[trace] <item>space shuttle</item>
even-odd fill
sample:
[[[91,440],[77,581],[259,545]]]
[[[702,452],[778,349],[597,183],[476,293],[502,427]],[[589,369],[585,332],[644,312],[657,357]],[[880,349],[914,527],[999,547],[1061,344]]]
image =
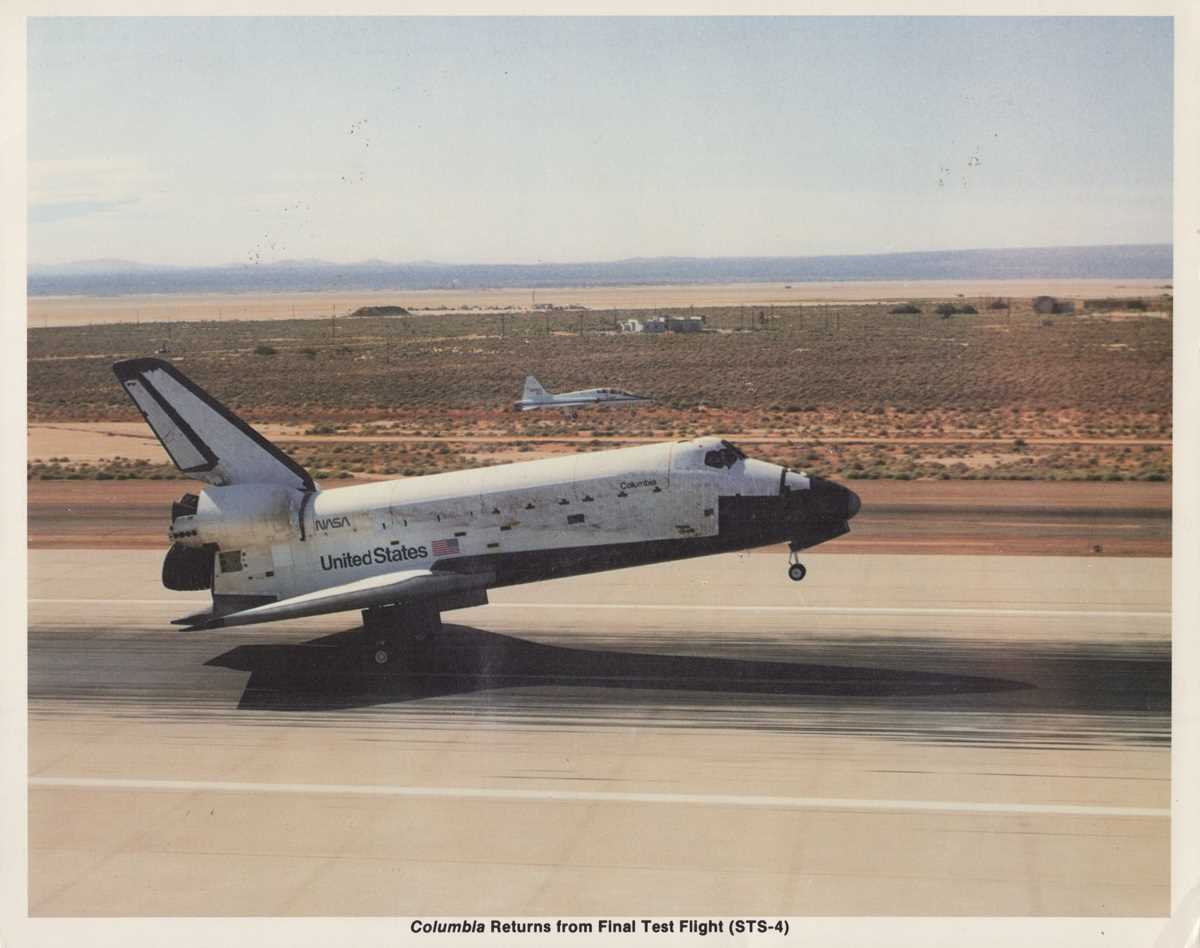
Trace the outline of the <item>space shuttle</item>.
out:
[[[441,627],[441,612],[487,604],[489,590],[500,587],[788,542],[791,579],[805,577],[797,552],[845,534],[861,503],[854,492],[833,482],[750,457],[726,439],[706,437],[323,490],[299,464],[185,376],[173,363],[151,357],[116,362],[113,372],[181,473],[206,485],[172,504],[162,582],[169,590],[209,590],[211,607],[173,621],[186,629],[210,629],[361,610],[366,660],[384,664]]]

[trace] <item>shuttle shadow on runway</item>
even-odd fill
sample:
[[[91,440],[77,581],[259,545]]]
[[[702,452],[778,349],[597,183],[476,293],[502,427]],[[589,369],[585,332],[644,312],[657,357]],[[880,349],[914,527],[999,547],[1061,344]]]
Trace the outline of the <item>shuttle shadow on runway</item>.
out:
[[[1023,682],[998,678],[857,665],[833,665],[604,651],[542,644],[461,625],[448,625],[428,643],[417,643],[393,663],[382,667],[373,665],[356,629],[297,644],[241,644],[205,664],[251,673],[238,705],[241,709],[304,710],[351,708],[495,690],[537,688],[651,690],[727,696],[746,695],[804,698],[918,698],[1018,690],[1032,687]]]

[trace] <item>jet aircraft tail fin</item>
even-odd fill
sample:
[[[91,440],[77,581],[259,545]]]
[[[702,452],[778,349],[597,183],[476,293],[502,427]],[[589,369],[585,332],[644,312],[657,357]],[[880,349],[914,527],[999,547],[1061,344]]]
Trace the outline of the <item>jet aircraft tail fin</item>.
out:
[[[192,382],[171,363],[155,358],[140,358],[116,363],[113,367],[115,375],[181,472],[212,485],[248,483],[281,484],[305,491],[316,490],[316,485],[307,471],[229,410]]]
[[[551,397],[534,376],[531,375],[526,377],[523,395],[523,400],[529,402],[537,402],[550,401]]]

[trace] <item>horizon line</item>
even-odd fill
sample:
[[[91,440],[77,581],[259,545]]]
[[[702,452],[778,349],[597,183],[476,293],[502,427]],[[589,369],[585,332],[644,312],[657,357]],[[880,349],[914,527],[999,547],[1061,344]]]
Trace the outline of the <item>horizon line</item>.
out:
[[[292,265],[360,267],[369,265],[439,267],[541,267],[627,264],[636,262],[683,261],[790,260],[918,256],[922,255],[1143,248],[1173,247],[1173,240],[1166,241],[1101,244],[1075,244],[998,247],[978,247],[834,253],[779,254],[745,254],[708,256],[669,254],[649,256],[641,255],[604,259],[594,259],[518,261],[497,261],[391,260],[372,258],[344,261],[313,257],[287,258],[261,263],[230,261],[218,263],[154,263],[131,259],[98,257],[56,262],[27,262],[26,271],[27,276],[39,269],[70,268],[111,264],[113,269],[106,272],[118,272],[122,266],[164,270],[237,269],[266,268]]]

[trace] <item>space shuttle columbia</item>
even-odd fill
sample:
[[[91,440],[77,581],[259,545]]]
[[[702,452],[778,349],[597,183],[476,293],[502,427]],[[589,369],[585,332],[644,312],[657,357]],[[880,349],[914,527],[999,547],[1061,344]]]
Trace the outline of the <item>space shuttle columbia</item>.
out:
[[[414,637],[423,638],[441,629],[441,612],[486,604],[491,588],[788,542],[792,580],[805,578],[797,552],[846,533],[861,504],[855,493],[833,482],[749,457],[729,442],[715,436],[322,490],[302,467],[164,360],[140,358],[114,364],[115,374],[181,473],[209,485],[173,503],[162,581],[171,590],[211,590],[211,608],[173,621],[189,629],[210,629],[361,609],[367,660],[385,664]]]

